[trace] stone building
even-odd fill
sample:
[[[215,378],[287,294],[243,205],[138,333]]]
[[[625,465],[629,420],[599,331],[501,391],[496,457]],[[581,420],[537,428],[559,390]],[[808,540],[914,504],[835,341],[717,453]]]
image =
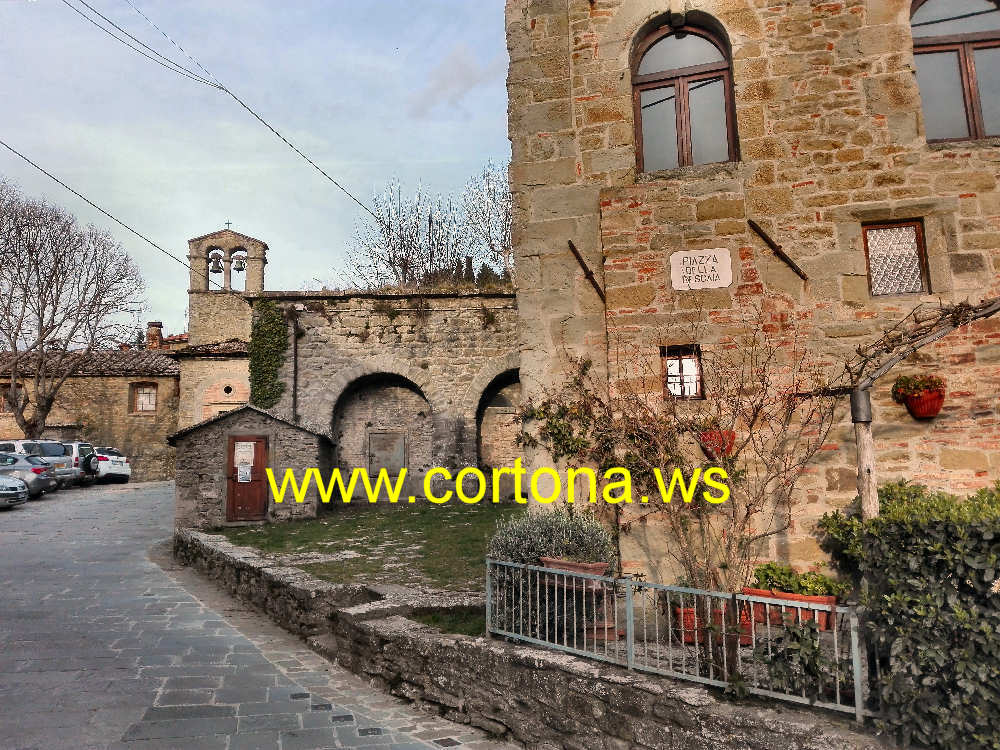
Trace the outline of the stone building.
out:
[[[515,301],[512,294],[334,294],[327,292],[263,292],[250,298],[273,303],[288,322],[288,349],[277,376],[285,388],[273,410],[294,420],[329,426],[335,446],[334,464],[342,468],[366,467],[372,472],[384,467],[392,473],[406,465],[410,481],[407,494],[422,494],[421,476],[430,468],[442,466],[457,470],[467,466],[507,464],[520,426],[512,412],[520,397]]]
[[[992,82],[999,73],[1000,11],[987,0],[847,0],[843,2],[723,0],[507,0],[509,129],[512,146],[522,383],[529,397],[567,376],[564,353],[590,357],[613,382],[629,375],[613,354],[623,340],[643,350],[654,368],[671,348],[712,344],[743,300],[756,300],[769,308],[775,324],[791,320],[808,329],[813,348],[838,362],[919,304],[979,299],[1000,294],[1000,139],[1000,100]],[[1000,478],[1000,320],[989,320],[962,329],[901,364],[892,374],[935,373],[947,379],[945,412],[930,422],[917,422],[888,398],[893,377],[884,378],[874,391],[874,428],[880,479],[906,478],[962,493]],[[850,423],[844,422],[801,488],[803,502],[793,531],[771,555],[803,566],[823,558],[810,532],[823,511],[846,504],[855,493],[855,454]],[[671,277],[671,263],[707,252],[717,255],[719,278],[700,284],[716,288],[693,292]],[[747,224],[753,219],[805,271],[806,283]],[[572,241],[606,293],[605,305],[567,245]],[[692,319],[706,324],[704,341],[685,339]]]
[[[84,357],[75,375],[69,378],[59,392],[42,437],[69,440],[86,440],[98,446],[114,446],[129,456],[134,481],[172,479],[174,472],[173,450],[166,445],[166,437],[177,429],[179,369],[175,361],[153,347],[145,350],[126,349],[94,352]],[[0,398],[0,437],[23,437],[12,415],[5,411]],[[159,323],[150,323],[148,337],[154,344],[161,327]]]
[[[189,323],[186,345],[173,351],[181,372],[181,393],[178,426],[185,427],[249,402],[248,345],[250,337],[251,310],[243,294],[263,291],[267,248],[265,243],[227,228],[189,240],[188,260],[191,269],[188,297]],[[221,275],[221,284],[214,279]]]
[[[309,468],[319,468],[326,478],[331,462],[331,446],[328,435],[248,405],[207,419],[178,431],[169,437],[169,444],[177,450],[175,523],[180,527],[201,528],[316,517],[320,503],[318,491],[312,482],[301,503],[295,501],[290,490],[280,503],[275,502],[265,472],[270,467],[279,485],[287,469],[301,479]]]

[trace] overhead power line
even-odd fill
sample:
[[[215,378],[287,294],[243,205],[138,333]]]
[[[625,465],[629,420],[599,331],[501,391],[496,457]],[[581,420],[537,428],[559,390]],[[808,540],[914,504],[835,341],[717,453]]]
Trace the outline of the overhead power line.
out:
[[[93,208],[131,233],[189,270],[194,270],[186,261],[162,247],[151,239],[124,222],[79,192],[59,178],[1,139],[0,145],[73,194]],[[220,285],[209,278],[209,283],[214,283],[222,290],[227,291]]]
[[[1000,8],[994,8],[992,9],[977,11],[949,17],[910,24],[913,27],[920,27],[936,25],[943,23],[971,18],[1000,11]]]
[[[228,95],[291,149],[346,195],[356,204],[381,224],[382,219],[338,181],[329,174],[312,159],[289,140],[208,70],[176,41],[162,29],[158,26],[130,0],[125,0],[150,26],[162,35],[223,91]]]
[[[115,34],[112,30],[102,25],[92,17],[82,11],[67,0],[60,0],[69,8],[100,30],[112,37],[112,38],[155,63],[173,72],[195,81],[219,89],[218,85],[164,56],[135,37],[94,8],[83,0],[79,0],[80,3],[113,27],[149,52],[147,52]]]

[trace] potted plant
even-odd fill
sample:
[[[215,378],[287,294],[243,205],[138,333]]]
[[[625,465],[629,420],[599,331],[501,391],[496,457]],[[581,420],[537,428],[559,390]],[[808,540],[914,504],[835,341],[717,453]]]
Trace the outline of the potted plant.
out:
[[[704,620],[697,612],[696,607],[692,606],[683,606],[676,603],[673,608],[673,630],[683,642],[689,644],[706,642],[708,629]],[[741,607],[739,619],[739,645],[748,645],[752,644],[752,627],[748,609]],[[712,623],[716,632],[716,638],[720,640],[728,607],[728,603],[725,609],[718,607],[712,607]],[[682,578],[675,584],[680,587],[692,588],[687,578]],[[661,605],[666,604],[667,599],[661,599]]]
[[[914,376],[900,376],[895,381],[892,390],[892,398],[897,403],[905,404],[911,415],[917,419],[929,419],[938,415],[942,408],[945,397],[945,383],[942,378],[932,375],[918,375]]]
[[[713,418],[708,420],[697,427],[698,433],[698,442],[705,456],[711,460],[719,460],[730,455],[735,445],[736,437],[735,431],[722,429],[717,420]]]
[[[490,558],[531,565],[541,565],[552,570],[601,576],[610,575],[615,553],[615,544],[611,535],[593,514],[585,512],[570,513],[562,509],[551,512],[524,513],[499,522],[487,553]],[[551,587],[571,588],[587,598],[587,606],[596,616],[591,622],[583,623],[588,639],[601,640],[616,640],[619,634],[614,626],[613,617],[605,616],[604,610],[613,604],[613,593],[608,583],[591,579],[578,579],[553,573],[544,575],[544,584]]]
[[[838,597],[847,593],[850,587],[818,572],[798,573],[789,566],[770,562],[757,567],[754,574],[757,587],[743,587],[742,594],[763,598],[798,601],[832,607],[837,605]],[[798,624],[815,620],[820,630],[827,630],[830,625],[830,612],[803,608],[785,607],[774,605],[767,607],[762,603],[754,601],[752,609],[755,622],[781,626],[785,621]]]

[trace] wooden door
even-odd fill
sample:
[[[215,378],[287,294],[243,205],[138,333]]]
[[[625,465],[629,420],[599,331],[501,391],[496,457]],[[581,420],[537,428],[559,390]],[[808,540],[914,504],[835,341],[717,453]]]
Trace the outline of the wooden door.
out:
[[[226,516],[227,521],[263,520],[266,516],[268,505],[267,484],[265,470],[268,464],[268,440],[266,436],[252,435],[238,435],[229,437],[227,456],[227,474],[228,478]]]

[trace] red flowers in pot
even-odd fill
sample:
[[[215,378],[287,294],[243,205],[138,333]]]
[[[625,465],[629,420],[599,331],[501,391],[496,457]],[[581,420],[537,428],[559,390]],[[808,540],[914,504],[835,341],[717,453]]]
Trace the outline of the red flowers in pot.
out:
[[[698,441],[706,457],[712,460],[718,460],[723,457],[730,455],[734,447],[736,439],[736,433],[731,430],[724,430],[716,428],[709,428],[700,432]]]
[[[929,419],[938,415],[942,408],[945,397],[945,383],[943,379],[937,376],[929,375],[918,375],[916,376],[901,376],[896,379],[892,391],[892,397],[895,402],[905,404],[911,415],[917,419]]]

